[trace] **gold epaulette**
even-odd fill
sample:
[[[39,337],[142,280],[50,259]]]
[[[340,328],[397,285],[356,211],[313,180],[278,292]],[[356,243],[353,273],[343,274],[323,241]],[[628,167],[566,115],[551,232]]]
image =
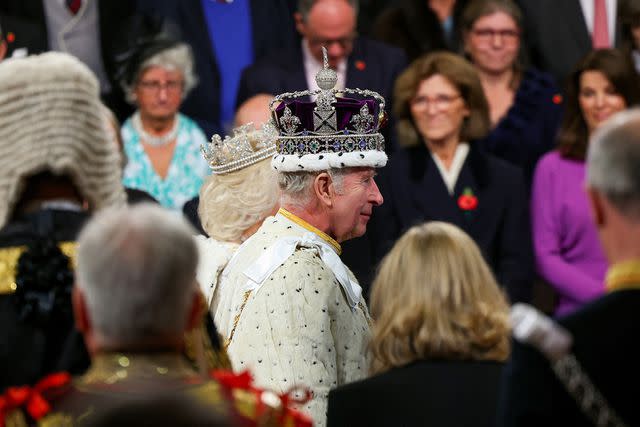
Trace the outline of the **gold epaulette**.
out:
[[[10,294],[16,291],[17,287],[15,280],[18,260],[21,254],[26,250],[26,246],[17,246],[13,247],[0,248],[0,295],[5,294]],[[76,242],[62,242],[58,245],[62,252],[71,259],[73,268],[76,266]]]

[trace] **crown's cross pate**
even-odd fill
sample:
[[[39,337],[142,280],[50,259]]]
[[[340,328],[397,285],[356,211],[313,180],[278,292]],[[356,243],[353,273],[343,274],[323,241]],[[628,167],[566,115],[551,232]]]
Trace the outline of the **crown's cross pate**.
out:
[[[314,109],[314,128],[315,132],[323,134],[334,133],[337,131],[337,119],[334,105],[336,102],[334,88],[337,82],[337,73],[329,67],[327,50],[323,45],[322,49],[323,55],[323,68],[316,75],[316,82],[321,90],[317,97],[316,106]]]

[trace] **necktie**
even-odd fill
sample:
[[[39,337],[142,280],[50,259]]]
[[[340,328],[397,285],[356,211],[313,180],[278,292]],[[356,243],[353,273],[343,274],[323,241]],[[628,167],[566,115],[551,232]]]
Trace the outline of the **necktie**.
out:
[[[611,47],[610,46],[608,24],[605,0],[594,0],[594,23],[592,35],[592,45],[594,49],[605,48]]]
[[[69,10],[73,15],[77,14],[77,13],[81,7],[82,3],[82,0],[66,0],[66,5]]]

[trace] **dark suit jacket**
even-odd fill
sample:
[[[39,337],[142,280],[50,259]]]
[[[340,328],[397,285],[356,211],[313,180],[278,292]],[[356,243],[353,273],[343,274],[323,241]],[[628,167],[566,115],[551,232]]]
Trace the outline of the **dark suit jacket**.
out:
[[[372,427],[379,426],[409,427],[418,426],[453,426],[457,427],[472,426],[477,427],[492,426],[499,393],[500,378],[503,364],[496,362],[472,361],[419,361],[402,368],[398,368],[364,380],[342,386],[330,392],[328,408],[328,427],[347,426],[351,427],[362,426]]]
[[[574,68],[578,61],[592,49],[591,37],[588,31],[579,0],[516,0],[523,11],[525,43],[532,65],[541,70],[549,72],[554,75],[558,84],[564,89],[565,79]],[[621,39],[620,25],[616,29],[615,45],[619,46]]]
[[[532,249],[529,227],[527,198],[522,172],[516,167],[485,153],[471,142],[469,153],[460,173],[453,196],[449,195],[442,178],[427,148],[423,145],[396,153],[386,168],[381,171],[379,185],[384,198],[384,204],[375,210],[369,228],[369,238],[373,243],[375,260],[380,260],[399,236],[411,226],[427,221],[446,221],[456,225],[469,234],[478,245],[500,284],[504,286],[512,302],[528,300],[532,275]],[[478,207],[472,211],[463,211],[458,205],[458,199],[468,187],[478,199]]]
[[[111,85],[111,93],[103,95],[103,100],[116,114],[119,120],[126,118],[133,110],[124,100],[124,94],[116,77],[119,65],[118,57],[129,48],[131,35],[137,33],[142,22],[138,7],[137,0],[99,0],[98,5],[100,42],[102,50],[101,54],[106,73]],[[45,12],[43,2],[49,0],[1,0],[0,5],[0,17],[6,16],[20,19],[28,22],[38,29],[37,38],[34,33],[30,33],[28,37],[16,34],[16,48],[20,44],[28,49],[30,54],[39,53],[48,50],[48,37]]]
[[[208,137],[215,133],[221,133],[222,129],[219,121],[221,88],[218,67],[202,6],[200,0],[160,0],[141,0],[143,12],[160,14],[169,20],[177,27],[182,39],[192,47],[195,60],[195,70],[200,83],[187,97],[181,107],[181,111],[196,121]],[[250,0],[252,35],[254,51],[254,58],[258,60],[283,49],[292,48],[296,42],[297,38],[293,21],[287,0]]]
[[[617,291],[606,295],[568,316],[557,321],[573,335],[574,342],[572,351],[593,382],[611,406],[628,426],[640,426],[640,413],[637,407],[637,388],[640,383],[640,370],[637,365],[640,358],[640,310],[640,289]],[[498,418],[500,426],[593,426],[554,375],[547,360],[543,355],[528,345],[515,342],[513,346],[511,360],[505,368]]]

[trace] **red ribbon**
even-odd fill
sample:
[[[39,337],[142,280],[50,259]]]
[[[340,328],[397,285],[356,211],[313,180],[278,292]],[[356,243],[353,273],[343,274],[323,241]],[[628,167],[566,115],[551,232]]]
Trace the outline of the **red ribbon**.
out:
[[[216,370],[211,372],[211,376],[215,379],[225,388],[230,399],[233,399],[232,391],[235,389],[247,390],[255,395],[257,403],[254,415],[254,420],[259,420],[263,415],[266,407],[261,396],[266,391],[252,386],[253,380],[252,376],[248,370],[238,374],[228,371]],[[280,416],[281,425],[285,425],[295,427],[311,427],[313,424],[312,420],[306,415],[290,407],[291,403],[299,404],[303,404],[309,401],[312,397],[312,392],[308,389],[301,387],[294,387],[285,393],[277,395],[280,400],[282,407],[282,412]],[[294,393],[299,391],[304,392],[304,396],[300,398],[294,398]]]
[[[213,378],[217,380],[221,384],[225,386],[233,389],[237,389],[250,390],[253,379],[249,371],[245,371],[239,374],[235,374],[235,373],[231,371],[221,370],[214,370],[211,374]]]
[[[279,395],[283,410],[280,421],[282,425],[291,425],[294,427],[313,427],[313,420],[305,414],[291,407],[291,403],[302,405],[312,399],[313,393],[308,388],[297,386],[290,389],[285,393]],[[303,397],[297,398],[293,395],[299,391],[304,393]]]
[[[71,381],[71,376],[65,372],[61,372],[48,375],[40,381],[33,387],[26,386],[14,387],[9,387],[0,399],[0,427],[4,427],[4,423],[6,416],[12,411],[26,406],[27,413],[35,420],[39,420],[51,411],[51,404],[41,395],[45,391],[61,387],[67,384]]]

